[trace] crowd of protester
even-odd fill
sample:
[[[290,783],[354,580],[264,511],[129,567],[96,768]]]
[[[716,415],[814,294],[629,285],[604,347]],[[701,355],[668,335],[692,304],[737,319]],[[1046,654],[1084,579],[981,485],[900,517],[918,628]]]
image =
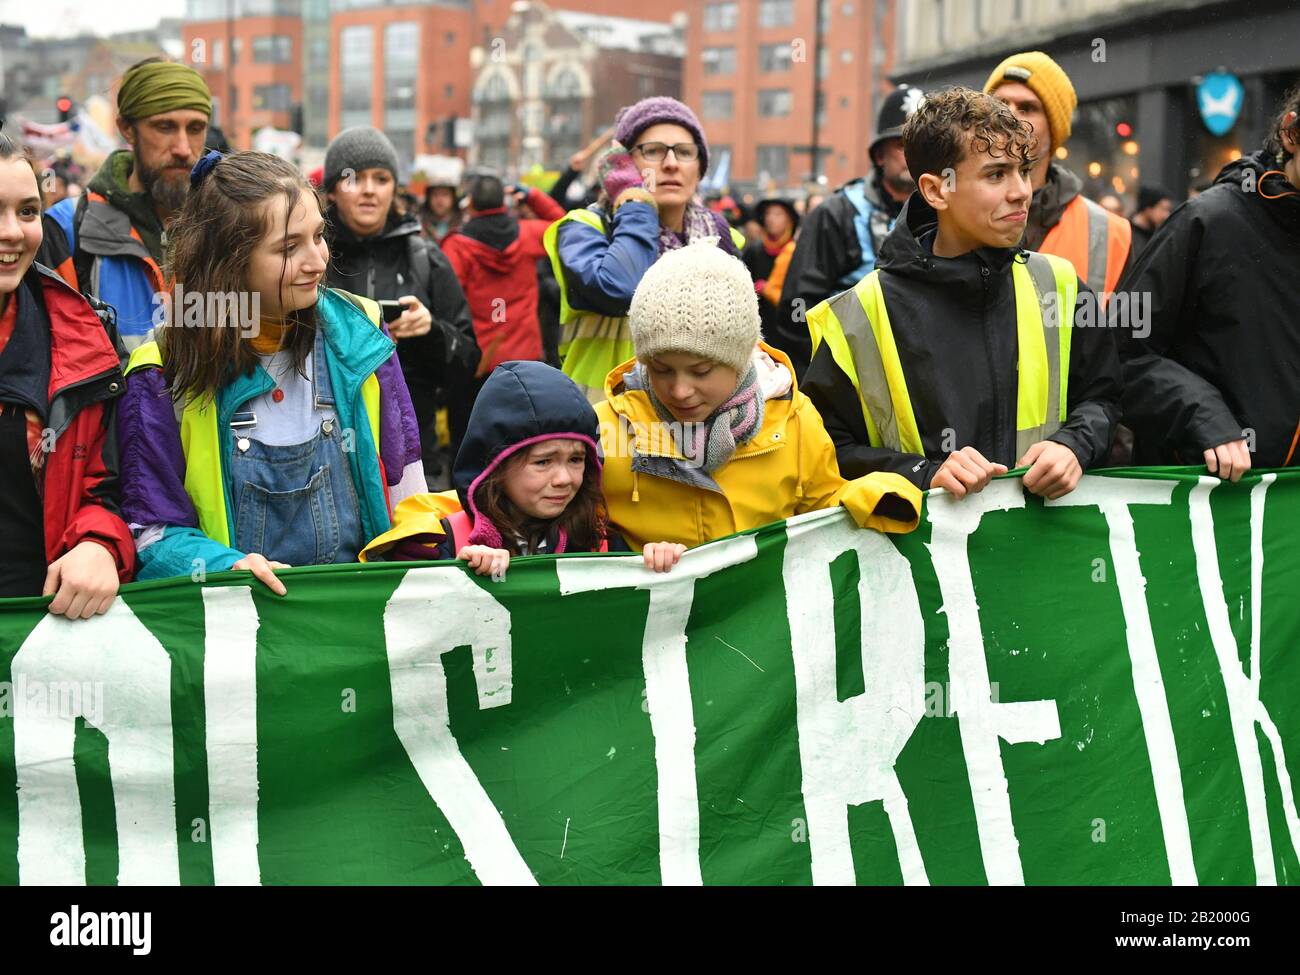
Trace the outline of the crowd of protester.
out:
[[[686,104],[657,95],[623,108],[612,127],[571,158],[549,195],[482,170],[405,195],[397,151],[382,132],[364,127],[339,133],[312,179],[279,157],[213,145],[211,93],[193,69],[158,58],[131,67],[118,86],[118,129],[126,144],[84,183],[43,184],[32,152],[0,134],[0,597],[51,595],[50,611],[75,618],[105,612],[123,582],[244,569],[283,596],[275,569],[295,565],[452,558],[499,580],[514,555],[633,551],[654,571],[669,571],[690,547],[804,512],[842,505],[861,528],[901,533],[917,526],[924,490],[964,497],[1018,467],[1027,491],[1051,500],[1073,491],[1084,471],[1118,463],[1196,465],[1223,479],[1300,462],[1300,297],[1290,277],[1300,255],[1300,87],[1286,97],[1260,150],[1236,160],[1186,202],[1144,185],[1129,217],[1119,199],[1092,201],[1055,151],[1068,143],[1077,98],[1070,79],[1047,54],[1025,51],[995,67],[982,90],[897,88],[885,101],[869,151],[872,171],[819,199],[762,198],[750,209],[699,194],[711,161],[705,127]]]

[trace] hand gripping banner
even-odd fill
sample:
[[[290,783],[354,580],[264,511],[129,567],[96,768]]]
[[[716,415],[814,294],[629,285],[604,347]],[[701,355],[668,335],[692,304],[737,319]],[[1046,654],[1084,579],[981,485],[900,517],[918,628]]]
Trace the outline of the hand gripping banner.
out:
[[[283,572],[289,596],[279,599],[243,572],[128,586],[107,615],[76,623],[47,614],[43,599],[0,602],[0,884],[494,883],[499,884],[1277,884],[1300,877],[1295,775],[1300,768],[1300,472],[1253,473],[1236,485],[1177,469],[1087,476],[1069,497],[1045,504],[1009,477],[962,501],[933,494],[915,534],[890,537],[857,529],[841,510],[816,513],[694,549],[666,576],[645,571],[637,555],[517,558],[499,585],[450,563],[302,568]]]

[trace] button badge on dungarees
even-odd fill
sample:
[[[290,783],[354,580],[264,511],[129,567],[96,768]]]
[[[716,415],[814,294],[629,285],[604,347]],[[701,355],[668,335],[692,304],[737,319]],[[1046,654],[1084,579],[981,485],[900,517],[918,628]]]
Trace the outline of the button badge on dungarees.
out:
[[[333,430],[333,419],[325,419],[322,423],[322,431],[327,436],[331,435]]]
[[[246,452],[251,446],[251,442],[248,438],[240,437],[237,442],[238,449],[242,452]]]

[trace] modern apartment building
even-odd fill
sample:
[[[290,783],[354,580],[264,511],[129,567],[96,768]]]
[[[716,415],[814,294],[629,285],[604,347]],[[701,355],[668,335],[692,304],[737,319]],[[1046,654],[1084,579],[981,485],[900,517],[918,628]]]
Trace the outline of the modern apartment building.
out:
[[[304,86],[303,67],[303,3],[298,0],[189,0],[185,25],[182,30],[183,60],[204,75],[214,100],[213,122],[221,126],[233,147],[248,148],[254,131],[267,126],[283,129],[299,128]]]
[[[716,157],[730,150],[733,182],[762,192],[796,187],[819,177],[831,188],[863,174],[871,167],[866,149],[872,137],[878,105],[893,86],[886,80],[894,58],[894,0],[694,0],[689,4],[688,53],[684,79],[685,100],[698,111]]]

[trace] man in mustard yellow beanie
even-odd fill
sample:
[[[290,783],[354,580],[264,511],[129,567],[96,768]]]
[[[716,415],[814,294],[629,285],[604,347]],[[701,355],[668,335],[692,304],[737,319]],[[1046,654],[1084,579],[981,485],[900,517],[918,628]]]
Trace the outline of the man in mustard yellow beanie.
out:
[[[203,77],[190,66],[154,57],[131,66],[122,77],[117,93],[118,129],[130,148],[111,153],[80,198],[64,200],[47,211],[43,219],[44,242],[38,259],[84,293],[94,295],[116,308],[118,332],[128,352],[151,338],[154,326],[161,321],[162,304],[157,296],[165,291],[161,269],[165,247],[165,229],[181,206],[189,189],[190,172],[202,154],[212,108],[212,99]]]
[[[1030,177],[1034,191],[1022,246],[1071,260],[1080,278],[1103,300],[1115,290],[1131,255],[1131,224],[1081,195],[1082,179],[1055,159],[1055,151],[1069,140],[1077,96],[1069,77],[1051,57],[1041,51],[1013,54],[997,66],[989,76],[983,89],[1007,104],[1017,116],[1034,128],[1036,161]]]

